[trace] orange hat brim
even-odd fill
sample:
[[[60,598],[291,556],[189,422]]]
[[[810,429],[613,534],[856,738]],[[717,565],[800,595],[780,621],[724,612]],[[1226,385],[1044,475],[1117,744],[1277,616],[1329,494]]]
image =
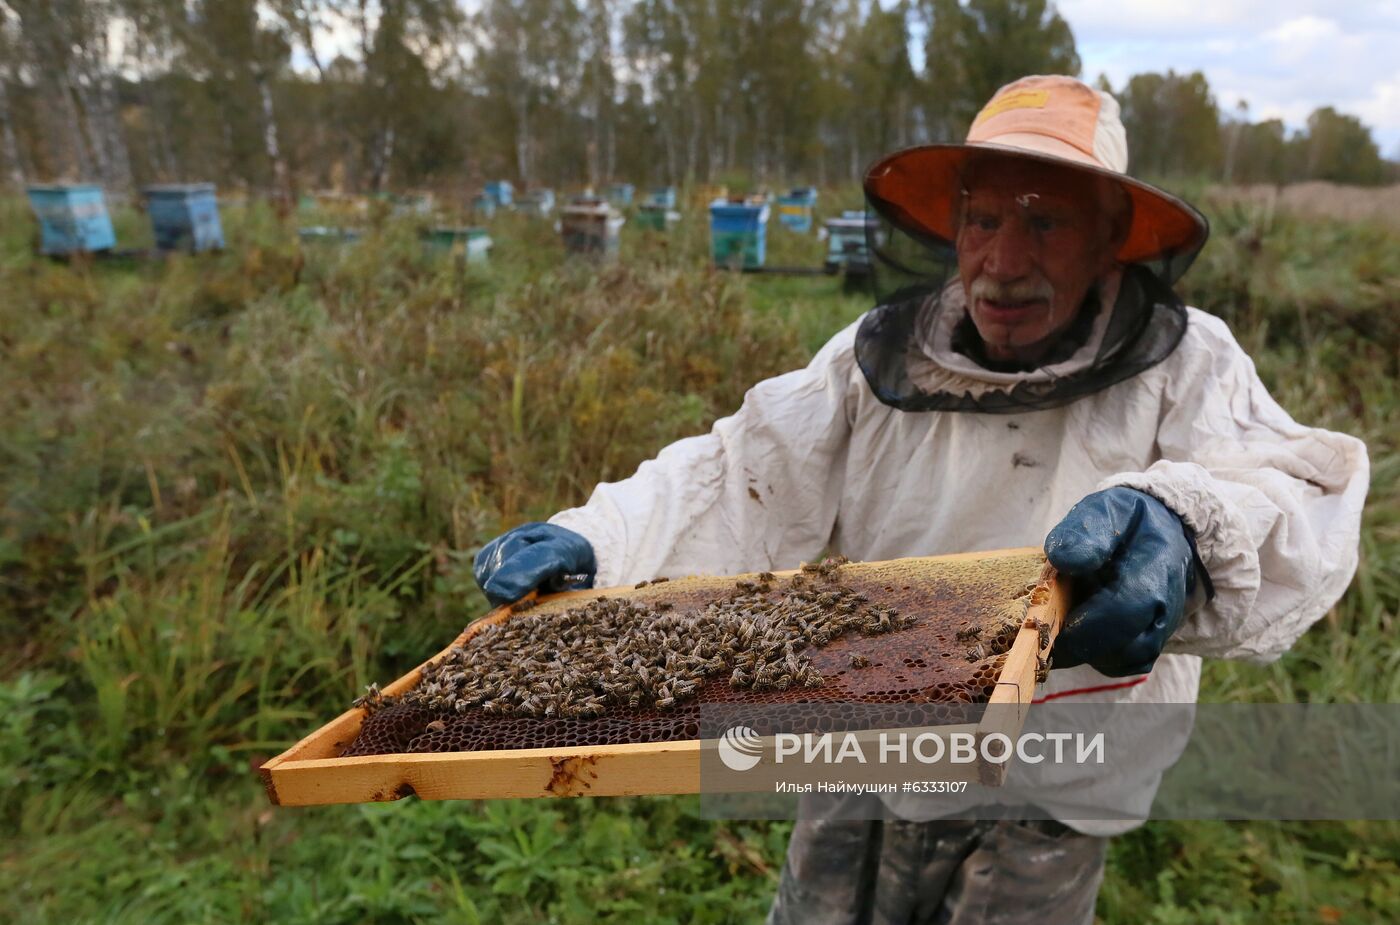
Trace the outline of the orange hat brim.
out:
[[[1166,258],[1184,258],[1187,265],[1209,236],[1209,223],[1197,209],[1173,195],[1113,171],[1054,156],[1038,154],[1019,148],[983,143],[969,144],[935,144],[906,148],[879,159],[867,171],[863,187],[869,201],[885,218],[906,232],[954,242],[954,203],[960,189],[960,177],[971,160],[991,156],[1013,157],[1081,171],[1116,182],[1132,200],[1132,219],[1129,231],[1115,258],[1122,264],[1146,263]]]

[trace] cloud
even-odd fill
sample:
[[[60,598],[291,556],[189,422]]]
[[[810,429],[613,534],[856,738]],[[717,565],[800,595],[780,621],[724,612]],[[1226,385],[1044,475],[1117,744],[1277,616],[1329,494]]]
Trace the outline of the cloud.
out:
[[[1280,117],[1293,128],[1300,128],[1314,109],[1328,104],[1364,120],[1388,154],[1395,154],[1400,139],[1400,1],[1349,3],[1300,0],[1060,0],[1058,7],[1074,31],[1087,78],[1104,72],[1119,87],[1133,74],[1150,71],[1204,72],[1222,107],[1231,111],[1241,99],[1248,102],[1252,119]]]

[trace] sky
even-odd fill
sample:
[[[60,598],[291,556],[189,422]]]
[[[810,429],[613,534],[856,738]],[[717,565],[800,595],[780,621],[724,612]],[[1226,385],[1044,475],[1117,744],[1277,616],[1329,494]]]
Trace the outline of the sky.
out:
[[[1241,101],[1247,102],[1251,121],[1279,117],[1293,130],[1303,127],[1310,112],[1324,104],[1358,117],[1371,129],[1385,156],[1400,159],[1400,0],[1058,0],[1057,6],[1074,33],[1086,81],[1105,74],[1115,88],[1123,86],[1134,73],[1202,70],[1223,110],[1233,113]],[[318,48],[328,61],[336,51],[354,47],[354,32],[342,24],[317,39]],[[479,8],[481,0],[458,0],[468,9]],[[310,67],[304,55],[299,54],[295,66]],[[921,64],[922,48],[914,49],[916,62]],[[895,0],[878,0],[888,7]]]
[[[1058,0],[1058,8],[1074,32],[1086,80],[1105,73],[1115,88],[1122,86],[1132,74],[1147,71],[1203,71],[1222,109],[1232,112],[1241,99],[1248,103],[1250,120],[1278,117],[1292,128],[1302,127],[1313,108],[1328,104],[1367,123],[1386,156],[1400,159],[1400,0],[1102,0]]]

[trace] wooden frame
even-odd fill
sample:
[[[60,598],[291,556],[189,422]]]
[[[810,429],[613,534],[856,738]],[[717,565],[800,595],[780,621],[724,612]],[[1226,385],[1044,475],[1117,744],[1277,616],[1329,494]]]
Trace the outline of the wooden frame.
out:
[[[413,794],[425,799],[476,799],[590,795],[603,796],[699,793],[702,750],[715,748],[714,740],[465,752],[337,757],[358,733],[365,714],[360,707],[346,711],[259,768],[269,798],[276,805],[314,805],[395,800]],[[1047,566],[997,681],[984,720],[975,726],[937,727],[934,732],[971,731],[980,737],[995,733],[1018,735],[1034,696],[1039,655],[1047,653],[1068,609],[1068,590]],[[991,785],[1001,784],[1007,765],[982,763],[941,769],[959,777]],[[469,640],[480,628],[512,617],[510,608],[502,607],[472,624],[424,666]],[[950,561],[1038,553],[1034,548],[930,557],[930,561]],[[385,688],[385,695],[397,695],[418,684],[422,664]],[[587,598],[607,593],[607,589],[565,593],[550,599]],[[1049,626],[1049,640],[1042,649],[1038,622]],[[764,774],[752,778],[753,789],[763,788]]]

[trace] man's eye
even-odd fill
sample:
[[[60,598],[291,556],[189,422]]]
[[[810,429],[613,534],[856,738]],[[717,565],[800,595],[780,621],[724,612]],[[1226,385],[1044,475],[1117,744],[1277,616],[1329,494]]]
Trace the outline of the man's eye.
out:
[[[995,217],[987,215],[972,216],[971,223],[973,227],[981,231],[988,232],[995,231],[999,226],[999,222]]]
[[[1036,232],[1045,233],[1055,230],[1059,225],[1056,219],[1046,216],[1033,216],[1030,221],[1031,226]]]

